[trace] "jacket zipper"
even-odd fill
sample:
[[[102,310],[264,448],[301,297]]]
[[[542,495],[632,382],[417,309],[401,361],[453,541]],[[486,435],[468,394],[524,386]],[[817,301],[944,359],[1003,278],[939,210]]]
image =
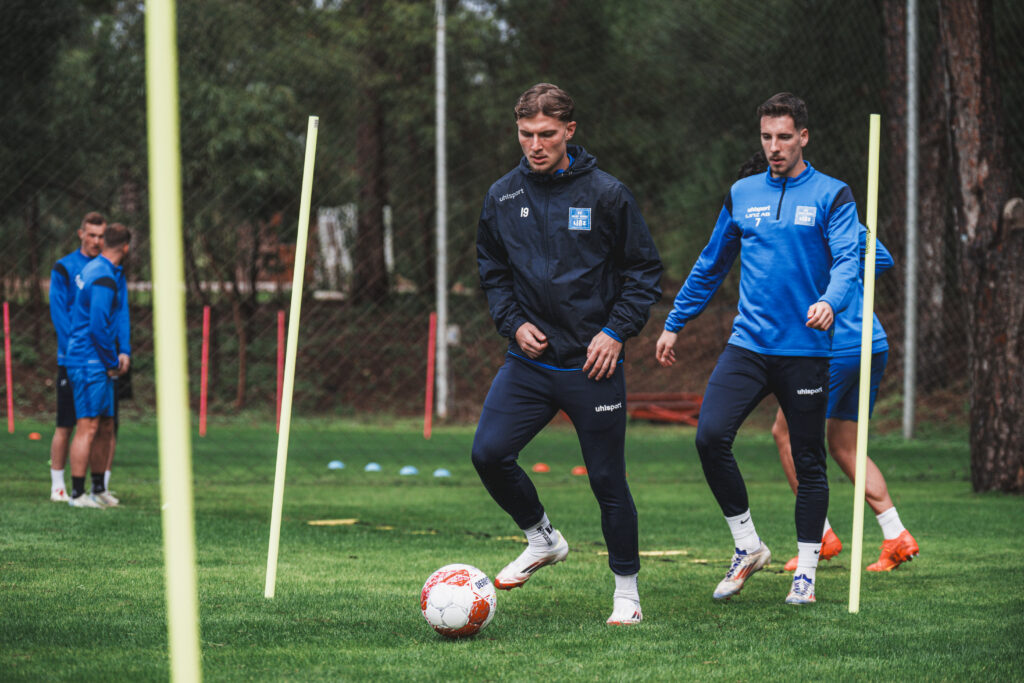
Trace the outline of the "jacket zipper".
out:
[[[782,189],[777,210],[776,221],[780,220],[782,203],[786,191],[788,176],[783,178],[783,182]]]

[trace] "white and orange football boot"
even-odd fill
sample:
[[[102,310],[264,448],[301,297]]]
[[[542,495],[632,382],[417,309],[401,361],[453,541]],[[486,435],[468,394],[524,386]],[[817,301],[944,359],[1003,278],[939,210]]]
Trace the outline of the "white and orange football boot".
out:
[[[714,599],[726,599],[740,592],[747,578],[770,563],[771,553],[767,546],[761,541],[758,549],[749,553],[736,548],[730,567],[725,577],[718,585],[713,594]]]
[[[553,530],[554,541],[548,550],[542,551],[530,545],[513,561],[504,567],[497,575],[494,582],[495,588],[502,590],[510,590],[521,586],[530,579],[534,572],[545,566],[552,565],[565,560],[569,550],[569,545],[559,531]]]

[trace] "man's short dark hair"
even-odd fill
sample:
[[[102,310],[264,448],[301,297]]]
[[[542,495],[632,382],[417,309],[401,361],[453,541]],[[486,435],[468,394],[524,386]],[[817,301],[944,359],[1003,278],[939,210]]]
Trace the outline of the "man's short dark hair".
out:
[[[131,239],[131,232],[127,227],[119,223],[111,223],[106,229],[104,235],[104,243],[106,248],[115,248],[130,243]]]
[[[106,223],[106,220],[101,213],[92,210],[85,215],[82,221],[82,228],[84,228],[86,224],[91,225],[102,225]]]
[[[514,109],[515,121],[525,118],[531,118],[540,114],[549,116],[563,122],[573,121],[575,103],[569,94],[557,86],[549,83],[539,83],[530,88],[521,95]]]
[[[763,150],[759,150],[744,162],[738,170],[737,180],[745,178],[752,175],[763,173],[767,170],[768,166],[767,160]]]
[[[793,119],[797,132],[808,127],[808,113],[806,105],[802,99],[789,92],[782,92],[774,95],[759,106],[757,110],[758,119],[766,116],[771,117],[789,116]]]

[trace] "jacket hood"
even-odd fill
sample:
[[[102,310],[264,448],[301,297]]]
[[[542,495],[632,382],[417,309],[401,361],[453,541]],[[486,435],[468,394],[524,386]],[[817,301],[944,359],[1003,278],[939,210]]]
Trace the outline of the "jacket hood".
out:
[[[587,173],[597,168],[597,158],[589,153],[582,146],[574,145],[567,145],[567,151],[573,160],[571,164],[563,173],[553,174],[545,174],[534,172],[530,167],[527,159],[524,155],[519,162],[518,171],[534,182],[556,182],[562,179]]]

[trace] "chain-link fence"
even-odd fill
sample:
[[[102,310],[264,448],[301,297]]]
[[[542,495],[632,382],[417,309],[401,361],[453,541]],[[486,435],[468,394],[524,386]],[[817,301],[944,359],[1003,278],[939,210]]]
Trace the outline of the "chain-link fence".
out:
[[[281,1],[181,0],[178,4],[191,388],[198,408],[202,307],[210,306],[209,385],[211,419],[243,410],[273,420],[276,390],[278,311],[287,308],[293,263],[306,115],[320,116],[314,211],[296,380],[296,415],[419,415],[423,408],[429,314],[435,307],[434,0]],[[486,189],[520,159],[510,112],[518,94],[537,81],[556,82],[577,99],[578,141],[636,194],[665,263],[664,295],[642,336],[627,345],[628,387],[635,392],[702,391],[734,316],[738,267],[704,315],[685,331],[680,350],[685,360],[669,371],[655,366],[653,349],[673,296],[704,244],[737,167],[758,147],[756,105],[778,90],[798,92],[809,104],[811,139],[805,155],[817,168],[849,182],[864,217],[868,114],[885,115],[879,236],[896,256],[897,267],[879,280],[876,304],[893,346],[879,411],[883,426],[899,425],[904,327],[905,10],[903,2],[751,2],[452,0],[447,1],[448,240],[450,417],[472,422],[504,352],[476,282],[475,225]],[[24,415],[52,414],[55,340],[47,309],[47,286],[53,261],[78,247],[75,231],[85,212],[96,210],[134,230],[130,266],[136,411],[152,412],[154,393],[149,286],[142,3],[6,0],[2,10],[4,106],[0,201],[2,296],[10,305],[15,411]],[[922,420],[964,414],[966,344],[951,203],[939,179],[950,160],[943,110],[942,64],[936,2],[920,3],[921,180],[919,409]],[[1024,5],[1002,0],[994,3],[1002,113],[1013,160],[1024,142],[1021,45]],[[1016,195],[1024,182],[1016,168]]]

